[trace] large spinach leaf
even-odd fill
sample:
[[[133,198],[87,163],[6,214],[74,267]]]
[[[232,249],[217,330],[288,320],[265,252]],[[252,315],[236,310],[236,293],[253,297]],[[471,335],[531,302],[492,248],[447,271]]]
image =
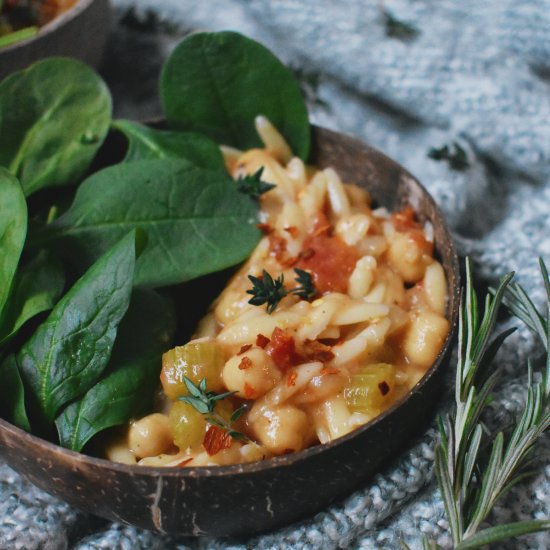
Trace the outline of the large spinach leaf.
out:
[[[51,422],[64,404],[83,395],[98,380],[109,360],[118,325],[128,307],[135,263],[135,233],[131,232],[106,253],[82,276],[58,303],[45,321],[22,348],[17,357],[22,375],[31,390],[44,420]]]
[[[128,149],[124,161],[130,161],[149,158],[181,158],[187,160],[195,166],[216,170],[225,170],[223,157],[217,144],[203,135],[190,132],[185,132],[158,130],[133,122],[125,120],[115,120],[111,126],[123,133],[128,140]]]
[[[152,290],[137,289],[134,293],[128,311],[120,325],[108,372],[83,398],[70,404],[56,420],[61,445],[79,452],[85,444],[97,433],[107,428],[125,423],[132,417],[138,417],[150,411],[154,392],[157,388],[162,354],[171,344],[175,327],[175,316],[173,308],[167,300]]]
[[[9,297],[17,267],[25,241],[27,229],[27,205],[19,182],[7,171],[0,167],[0,322],[3,317],[5,307]]]
[[[83,63],[70,58],[51,58],[38,62],[25,70],[12,74],[0,84],[0,164],[6,167],[19,178],[26,195],[44,187],[68,184],[82,177],[107,133],[111,116],[111,101],[110,92],[100,77],[90,68]]]
[[[15,335],[22,326],[30,319],[40,313],[51,309],[60,297],[64,286],[64,272],[60,262],[44,254],[40,254],[36,259],[17,272],[13,286],[13,290],[8,302],[2,325],[0,329],[0,345],[4,343]]]
[[[2,379],[0,401],[0,412],[3,418],[17,426],[27,431],[31,431],[30,425],[25,408],[24,397],[24,389],[23,385],[14,355],[9,355],[0,365],[0,379]]]
[[[257,218],[257,203],[237,191],[235,183],[226,174],[197,168],[182,160],[164,159],[160,160],[143,160],[111,166],[93,175],[81,184],[70,209],[47,228],[45,237],[55,244],[63,241],[62,247],[75,259],[89,264],[132,228],[142,228],[147,236],[147,243],[136,264],[135,284],[143,286],[160,286],[178,283],[231,266],[245,259],[257,243],[260,235],[255,225]]]
[[[254,118],[258,115],[264,115],[274,124],[287,140],[294,152],[304,160],[308,158],[310,143],[310,129],[307,110],[298,85],[291,71],[287,68],[263,45],[234,32],[195,33],[184,39],[175,49],[163,67],[160,85],[161,101],[167,118],[174,127],[203,133],[217,142],[245,149],[262,145],[255,131]]]

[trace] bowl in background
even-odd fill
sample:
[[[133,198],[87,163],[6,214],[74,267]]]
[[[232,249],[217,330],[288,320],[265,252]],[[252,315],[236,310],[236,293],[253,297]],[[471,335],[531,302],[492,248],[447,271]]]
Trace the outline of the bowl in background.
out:
[[[99,64],[105,46],[110,25],[110,9],[109,0],[79,0],[74,6],[39,29],[38,33],[34,36],[25,40],[0,48],[0,81],[16,70],[23,69],[32,63],[46,57],[55,56],[68,56],[77,58],[95,67]]]
[[[124,465],[70,451],[36,437],[0,420],[0,453],[8,464],[39,487],[83,510],[110,519],[165,533],[192,535],[224,536],[248,534],[271,530],[314,513],[353,491],[384,466],[423,428],[432,414],[439,395],[439,383],[450,352],[459,309],[459,273],[457,256],[450,236],[438,207],[420,183],[401,166],[376,150],[350,137],[314,126],[312,162],[321,167],[333,166],[344,181],[353,182],[368,188],[376,204],[395,210],[409,204],[416,210],[419,221],[433,224],[436,256],[444,267],[449,287],[447,314],[451,330],[438,357],[426,374],[408,394],[375,419],[351,433],[327,444],[311,447],[302,451],[253,463],[211,467],[162,468]],[[104,151],[114,158],[123,154],[115,141],[108,142]]]

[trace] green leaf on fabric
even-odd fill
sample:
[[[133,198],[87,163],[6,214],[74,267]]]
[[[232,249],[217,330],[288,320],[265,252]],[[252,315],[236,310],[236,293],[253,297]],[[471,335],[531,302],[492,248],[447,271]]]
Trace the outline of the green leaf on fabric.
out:
[[[62,293],[65,281],[63,268],[58,260],[45,255],[41,255],[17,272],[14,282],[13,289],[7,306],[3,325],[0,329],[0,344],[3,344],[13,337],[26,322],[38,314],[53,308]]]
[[[3,418],[29,433],[31,429],[25,408],[24,397],[24,389],[14,354],[7,356],[0,364],[0,378],[2,381],[0,388],[0,412]]]
[[[174,50],[163,67],[160,84],[160,96],[166,117],[173,127],[203,133],[218,143],[245,149],[262,146],[254,125],[254,118],[259,115],[265,115],[288,142],[295,154],[304,160],[308,157],[310,146],[310,128],[307,109],[298,84],[292,72],[264,46],[235,32],[209,32],[189,34]]]
[[[56,244],[63,240],[62,247],[74,258],[88,265],[132,229],[142,229],[147,236],[147,243],[136,264],[135,284],[141,286],[160,286],[180,283],[236,264],[246,259],[260,238],[260,233],[256,227],[258,208],[257,203],[237,191],[235,184],[226,174],[194,167],[185,161],[173,159],[138,160],[109,167],[93,175],[81,184],[71,208],[46,229],[45,238]]]
[[[133,417],[138,417],[150,411],[154,392],[158,385],[162,353],[171,346],[176,323],[174,310],[170,303],[158,293],[150,290],[138,289],[133,294],[130,306],[120,325],[109,367],[104,377],[79,400],[70,404],[56,420],[61,445],[79,452],[93,436],[103,430],[126,422]]]
[[[109,360],[119,323],[128,308],[132,286],[135,261],[135,235],[133,231],[101,257],[74,285],[57,304],[44,323],[40,325],[28,342],[22,348],[17,357],[22,376],[30,389],[44,420],[51,423],[62,406],[79,397],[92,387],[101,375]]]
[[[5,307],[9,297],[22,250],[25,243],[27,228],[27,205],[20,185],[16,178],[0,166],[0,331]]]
[[[11,75],[0,84],[0,165],[4,166],[19,178],[26,196],[44,187],[70,184],[83,177],[108,131],[111,117],[111,98],[109,90],[96,72],[82,62],[68,58],[49,58]]]
[[[225,170],[224,160],[220,149],[216,143],[205,136],[196,133],[154,129],[141,124],[125,120],[117,120],[111,125],[125,135],[128,141],[128,149],[124,160],[125,162],[143,159],[162,158],[178,158],[186,160],[198,167],[215,170]]]

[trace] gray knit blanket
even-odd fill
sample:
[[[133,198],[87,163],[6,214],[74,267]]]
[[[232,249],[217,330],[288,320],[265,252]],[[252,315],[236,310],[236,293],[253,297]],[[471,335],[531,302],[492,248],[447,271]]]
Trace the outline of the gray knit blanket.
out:
[[[315,123],[357,136],[399,161],[422,181],[443,209],[462,256],[472,256],[477,280],[490,284],[512,269],[540,305],[544,297],[536,257],[543,256],[550,265],[550,0],[337,0],[114,0],[115,24],[102,72],[114,92],[116,117],[141,118],[161,113],[157,98],[158,71],[163,59],[184,34],[194,29],[236,29],[262,42],[296,70],[307,92],[311,116]],[[418,549],[425,533],[445,548],[453,547],[433,472],[435,421],[411,447],[345,500],[300,523],[247,540],[193,539],[164,536],[85,515],[32,486],[8,467],[0,463],[0,549],[235,549],[273,549],[400,548],[400,540]],[[497,359],[505,373],[490,412],[489,422],[500,426],[515,415],[523,402],[528,357],[541,367],[542,347],[526,330],[521,329],[511,337]],[[540,444],[535,476],[515,487],[497,506],[489,523],[550,517],[550,438],[546,435]],[[543,550],[550,546],[547,532],[500,544],[499,548]],[[453,153],[463,151],[461,163],[431,159],[428,152],[447,145]],[[406,27],[392,28],[384,14],[390,13]],[[446,389],[449,396],[439,412],[444,414],[451,404],[451,378]]]

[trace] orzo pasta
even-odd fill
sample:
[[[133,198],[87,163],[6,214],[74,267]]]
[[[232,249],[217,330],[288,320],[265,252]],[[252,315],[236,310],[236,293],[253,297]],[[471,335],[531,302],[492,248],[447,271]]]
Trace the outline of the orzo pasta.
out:
[[[243,152],[224,149],[227,167],[235,179],[262,171],[261,180],[276,185],[261,196],[261,228],[265,235],[253,253],[228,284],[198,327],[193,340],[164,354],[162,372],[163,403],[159,410],[130,424],[125,437],[108,448],[109,458],[148,465],[191,466],[247,462],[295,451],[345,435],[380,414],[413,387],[436,359],[450,328],[446,318],[447,284],[442,266],[434,257],[433,233],[417,221],[411,207],[390,214],[385,208],[372,209],[369,192],[351,183],[343,183],[335,170],[310,167],[292,155],[288,146],[266,119],[258,116],[257,129],[266,147]],[[208,414],[183,399],[191,390],[185,379],[213,395],[231,391],[231,395],[217,401]],[[254,280],[264,285],[267,277],[282,290],[271,306],[250,304]],[[312,292],[304,298],[300,285],[304,277],[312,282]],[[234,410],[246,411],[236,420]]]

